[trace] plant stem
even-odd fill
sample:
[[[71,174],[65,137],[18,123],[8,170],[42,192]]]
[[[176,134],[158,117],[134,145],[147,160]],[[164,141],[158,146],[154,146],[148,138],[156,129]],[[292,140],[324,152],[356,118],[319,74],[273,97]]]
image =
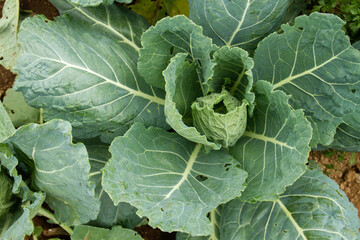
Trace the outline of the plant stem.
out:
[[[51,212],[47,210],[42,207],[38,210],[37,214],[38,214],[42,216],[46,217],[51,220],[56,224],[57,224],[61,227],[68,233],[70,234],[68,235],[72,235],[74,231],[73,230],[72,228],[62,223],[59,223],[55,218],[55,217]]]

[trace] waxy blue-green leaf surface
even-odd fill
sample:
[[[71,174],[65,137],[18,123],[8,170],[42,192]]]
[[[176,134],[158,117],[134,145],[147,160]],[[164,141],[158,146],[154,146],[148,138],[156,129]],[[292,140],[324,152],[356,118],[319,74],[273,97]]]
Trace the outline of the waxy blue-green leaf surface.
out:
[[[74,232],[71,237],[72,240],[127,240],[142,240],[141,236],[136,232],[134,230],[123,228],[120,226],[114,226],[111,230],[107,229],[88,226],[84,225],[80,225],[80,226],[75,227]]]
[[[335,182],[317,170],[308,170],[304,175],[291,186],[288,187],[286,192],[280,196],[277,200],[252,204],[236,199],[220,207],[219,210],[221,214],[220,226],[220,234],[217,239],[245,239],[249,240],[256,239],[274,239],[278,240],[297,239],[301,240],[314,239],[341,239],[354,240],[360,238],[359,228],[360,226],[357,212],[352,203],[350,203],[345,194]]]
[[[15,64],[20,51],[20,47],[17,41],[18,24],[19,20],[20,6],[20,0],[5,0],[5,2],[2,6],[2,16],[0,20],[0,64],[6,68],[12,71]]]
[[[8,137],[15,132],[15,129],[6,111],[3,106],[1,100],[0,103],[0,142],[2,142]]]
[[[230,153],[241,163],[241,168],[248,172],[249,176],[247,180],[248,185],[241,197],[242,200],[249,201],[265,201],[277,199],[278,195],[284,192],[286,187],[292,184],[305,172],[308,155],[310,151],[309,143],[311,138],[312,133],[310,124],[305,118],[302,110],[292,110],[288,103],[289,96],[285,95],[282,91],[274,91],[272,85],[265,81],[260,81],[255,84],[254,90],[256,95],[256,106],[253,116],[248,119],[247,128],[242,138],[241,137],[234,147],[230,148]]]
[[[344,124],[340,124],[336,130],[336,133],[334,137],[334,141],[329,145],[324,147],[325,146],[318,146],[317,150],[329,149],[333,149],[350,152],[360,152],[360,131],[359,129],[355,129],[343,123]]]
[[[114,37],[102,34],[87,23],[78,20],[74,21],[72,17],[62,16],[56,18],[56,22],[47,20],[42,16],[37,15],[27,19],[22,23],[18,41],[24,46],[24,53],[19,57],[17,67],[19,74],[14,86],[15,90],[22,91],[27,102],[32,106],[44,109],[44,120],[60,118],[70,121],[74,129],[74,136],[85,138],[99,135],[107,131],[111,132],[121,129],[126,129],[134,122],[139,121],[148,126],[153,125],[163,127],[167,127],[163,114],[164,92],[152,88],[139,76],[136,69],[137,61],[137,52],[130,51],[126,43],[117,41]]]
[[[180,231],[190,233],[194,235],[206,235],[211,234],[211,224],[205,215],[220,204],[227,202],[235,197],[240,195],[245,186],[244,184],[247,174],[237,166],[236,160],[223,151],[213,151],[206,154],[201,151],[202,146],[191,142],[174,133],[170,133],[162,129],[153,127],[146,129],[142,124],[136,124],[123,136],[115,139],[110,148],[112,157],[106,165],[103,171],[103,179],[102,184],[104,189],[110,196],[116,204],[121,201],[125,201],[138,208],[138,215],[148,217],[150,226],[159,228],[164,231]]]
[[[141,16],[128,10],[127,8],[121,6],[113,5],[108,6],[102,5],[95,7],[82,7],[67,0],[49,0],[58,10],[61,14],[73,16],[75,22],[80,20],[92,25],[91,28],[99,31],[103,34],[110,35],[117,39],[121,46],[128,51],[130,55],[137,59],[137,54],[133,51],[138,52],[141,45],[141,37],[144,31],[150,26],[145,19]]]
[[[267,35],[277,30],[280,25],[284,15],[291,0],[274,0],[270,1],[266,0],[235,0],[231,1],[217,0],[189,0],[190,6],[190,17],[194,22],[203,27],[205,35],[213,39],[214,43],[220,46],[226,45],[229,46],[237,46],[246,50],[251,50],[255,49],[258,42]]]
[[[208,37],[205,37],[202,32],[202,28],[194,23],[186,17],[180,15],[172,18],[168,17],[161,20],[154,26],[149,28],[143,35],[141,40],[143,48],[140,51],[139,62],[138,66],[139,72],[149,84],[160,88],[164,88],[165,82],[162,71],[166,69],[171,58],[178,53],[187,53],[189,60],[196,64],[196,70],[198,75],[195,81],[200,82],[203,94],[207,94],[208,90],[207,81],[212,77],[213,73],[212,69],[214,64],[210,61],[210,53],[217,48]]]
[[[96,219],[88,223],[89,225],[106,228],[110,228],[116,225],[120,225],[127,228],[134,228],[140,223],[142,219],[138,216],[136,214],[137,209],[131,206],[130,204],[121,202],[115,206],[113,202],[108,195],[103,189],[101,185],[101,179],[102,177],[101,170],[105,165],[107,161],[112,157],[108,149],[110,146],[96,142],[91,143],[85,143],[89,155],[89,159],[91,166],[91,171],[90,175],[92,175],[91,180],[95,182],[96,186],[95,191],[100,201],[100,210]]]
[[[33,182],[37,188],[46,193],[46,201],[55,212],[55,216],[58,221],[71,225],[77,225],[88,222],[90,220],[95,219],[99,211],[99,202],[95,195],[94,189],[95,187],[94,183],[89,181],[90,166],[87,152],[85,147],[82,143],[72,144],[71,126],[68,122],[61,120],[54,120],[42,125],[30,124],[19,128],[14,135],[7,140],[16,146],[30,158],[35,162],[35,169]]]
[[[314,13],[309,16],[296,17],[294,26],[282,25],[283,33],[270,35],[261,42],[255,53],[254,80],[266,80],[274,84],[274,88],[281,90],[292,96],[290,103],[294,109],[303,109],[308,120],[312,123],[313,131],[312,147],[316,147],[319,143],[325,146],[330,144],[333,140],[336,129],[342,122],[355,129],[360,129],[360,52],[350,45],[349,39],[341,29],[344,23],[341,19],[333,15]]]
[[[196,66],[186,60],[186,53],[179,53],[174,57],[172,58],[170,63],[163,73],[166,81],[165,87],[167,92],[165,100],[165,114],[167,123],[180,135],[189,140],[209,147],[213,149],[220,149],[222,145],[211,142],[207,139],[205,135],[201,134],[196,128],[192,126],[191,109],[191,105],[196,99],[198,97],[202,96],[200,84],[197,80],[196,82],[197,77]]]

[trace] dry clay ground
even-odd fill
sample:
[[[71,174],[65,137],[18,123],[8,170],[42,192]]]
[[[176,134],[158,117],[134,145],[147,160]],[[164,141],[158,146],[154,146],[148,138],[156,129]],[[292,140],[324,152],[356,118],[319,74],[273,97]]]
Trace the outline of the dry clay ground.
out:
[[[309,160],[314,160],[321,165],[324,172],[325,173],[339,184],[341,189],[344,191],[350,200],[358,210],[360,213],[360,153],[345,153],[333,151],[319,152],[321,151],[312,151],[309,156]],[[21,10],[31,10],[35,14],[44,14],[50,19],[58,15],[57,11],[49,2],[42,0],[21,0]],[[137,230],[145,240],[175,239],[173,234],[169,235],[156,230],[155,231],[146,225],[145,227]],[[12,86],[15,76],[0,65],[0,98],[2,99],[6,90]],[[63,232],[57,226],[48,224],[41,218],[35,219],[35,224],[42,226],[45,230],[38,240],[47,239],[50,237],[58,236]],[[0,18],[1,16],[3,1],[0,0]]]

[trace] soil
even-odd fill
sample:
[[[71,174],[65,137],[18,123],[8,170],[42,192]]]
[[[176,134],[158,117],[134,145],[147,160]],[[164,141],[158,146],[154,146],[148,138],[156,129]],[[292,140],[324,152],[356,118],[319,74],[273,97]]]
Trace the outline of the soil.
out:
[[[360,213],[360,153],[345,153],[334,151],[327,151],[323,152],[317,151],[312,151],[309,156],[309,160],[314,160],[320,164],[325,174],[326,174],[337,182]],[[47,18],[52,19],[59,14],[55,7],[45,0],[20,0],[20,9],[35,14],[44,14]],[[35,225],[36,226],[40,226],[44,229],[38,239],[43,240],[58,237],[66,240],[71,238],[58,226],[48,223],[46,218],[36,216],[33,220]],[[145,226],[138,227],[134,229],[146,240],[171,240],[176,238],[174,233],[166,233],[162,232],[158,229],[153,229],[147,225]],[[5,91],[9,88],[11,88],[16,76],[4,68],[0,64],[0,99],[4,96]],[[0,0],[0,16],[1,18],[4,1]],[[26,240],[30,240],[33,238],[28,236],[27,235]]]

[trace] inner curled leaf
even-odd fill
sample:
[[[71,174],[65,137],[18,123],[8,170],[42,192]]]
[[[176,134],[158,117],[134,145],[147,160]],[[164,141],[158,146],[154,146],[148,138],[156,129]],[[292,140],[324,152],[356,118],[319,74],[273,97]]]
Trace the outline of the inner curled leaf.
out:
[[[241,102],[231,95],[227,90],[223,89],[221,93],[214,93],[203,97],[199,97],[191,106],[192,109],[193,123],[196,129],[207,137],[211,141],[220,144],[225,147],[232,147],[244,133],[246,127],[247,117],[247,107],[248,103],[245,99]]]

